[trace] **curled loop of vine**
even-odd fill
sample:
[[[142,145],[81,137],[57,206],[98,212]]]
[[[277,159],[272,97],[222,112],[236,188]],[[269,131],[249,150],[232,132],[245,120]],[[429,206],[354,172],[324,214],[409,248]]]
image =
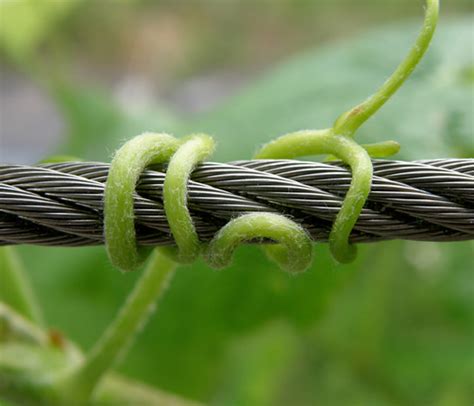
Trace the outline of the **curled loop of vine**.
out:
[[[193,262],[199,256],[200,250],[200,243],[191,216],[187,207],[187,184],[191,173],[197,164],[206,158],[213,152],[215,144],[213,139],[209,136],[204,134],[198,134],[185,138],[182,144],[171,158],[169,162],[163,187],[163,191],[164,207],[171,231],[178,248],[177,253],[171,250],[172,255],[178,262],[185,263]]]
[[[182,140],[178,140],[166,134],[145,133],[124,144],[117,152],[111,164],[105,190],[104,215],[106,245],[111,262],[124,271],[134,270],[141,265],[150,250],[137,246],[133,210],[133,193],[140,174],[150,164],[163,163],[169,161],[163,188],[164,207],[170,229],[178,249],[161,247],[161,251],[181,263],[193,262],[200,255],[201,247],[190,213],[187,208],[187,185],[189,177],[196,165],[210,155],[214,149],[214,141],[210,136],[203,134],[192,135]],[[268,255],[278,263],[280,267],[290,272],[304,271],[310,265],[312,257],[312,246],[310,237],[302,227],[283,215],[267,213],[250,213],[239,217],[231,221],[217,233],[209,245],[205,257],[213,268],[222,268],[228,264],[237,245],[248,240],[266,238],[280,243],[266,248]]]
[[[178,261],[184,263],[194,261],[199,254],[200,248],[199,239],[187,207],[187,184],[190,174],[196,165],[212,153],[214,149],[214,141],[210,136],[203,134],[192,135],[182,140],[177,139],[167,134],[146,133],[132,139],[120,148],[112,161],[105,188],[104,209],[105,240],[109,256],[112,263],[119,268],[125,271],[133,270],[140,266],[144,260],[148,256],[149,250],[137,246],[134,220],[133,195],[135,187],[140,175],[147,166],[151,164],[163,163],[169,161],[163,189],[164,207],[172,234],[177,246],[177,250],[163,250]]]
[[[130,140],[116,152],[111,164],[104,192],[104,235],[109,258],[113,265],[122,270],[134,270],[142,264],[148,255],[150,250],[137,246],[134,218],[134,190],[140,175],[147,166],[156,163],[165,162],[175,153],[179,146],[179,141],[170,135],[165,134],[145,133]]]
[[[329,243],[332,254],[339,262],[346,263],[352,261],[356,255],[356,248],[348,243],[349,236],[353,227],[356,222],[369,194],[372,180],[372,165],[370,157],[366,150],[350,138],[338,135],[334,135],[331,129],[316,131],[302,131],[286,135],[264,146],[257,154],[256,158],[289,158],[301,155],[329,154],[333,155],[350,165],[352,172],[352,181],[341,208],[333,224],[329,238]]]
[[[283,270],[293,273],[304,271],[310,265],[312,258],[312,242],[305,230],[297,223],[282,215],[271,213],[248,213],[240,216],[226,224],[216,235],[209,245],[206,255],[209,264],[215,268],[224,268],[230,263],[233,252],[238,245],[250,239],[261,238],[268,238],[280,244],[266,246],[267,255],[276,262]]]

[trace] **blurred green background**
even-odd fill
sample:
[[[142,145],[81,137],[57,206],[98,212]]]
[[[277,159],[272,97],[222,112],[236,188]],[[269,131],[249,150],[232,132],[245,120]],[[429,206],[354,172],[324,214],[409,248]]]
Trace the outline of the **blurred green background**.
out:
[[[32,163],[51,153],[65,153],[95,160],[108,160],[117,146],[143,131],[168,131],[178,136],[205,130],[219,141],[214,160],[248,159],[259,145],[290,130],[328,127],[339,114],[371,93],[390,74],[412,44],[422,20],[422,0],[320,0],[230,1],[207,0],[165,1],[19,0],[0,2],[0,132],[2,161]],[[275,269],[254,246],[238,250],[233,266],[222,272],[211,271],[202,263],[180,268],[159,308],[118,370],[125,374],[174,393],[216,405],[472,405],[474,401],[474,303],[473,242],[443,244],[394,242],[360,246],[357,262],[346,267],[333,262],[325,245],[316,245],[314,267],[296,278]],[[360,142],[395,139],[403,143],[399,159],[474,156],[474,51],[473,4],[467,0],[442,1],[442,18],[433,45],[419,69],[394,99],[359,131]],[[53,248],[19,247],[49,324],[88,349],[115,313],[138,274],[121,274],[109,264],[103,248]]]

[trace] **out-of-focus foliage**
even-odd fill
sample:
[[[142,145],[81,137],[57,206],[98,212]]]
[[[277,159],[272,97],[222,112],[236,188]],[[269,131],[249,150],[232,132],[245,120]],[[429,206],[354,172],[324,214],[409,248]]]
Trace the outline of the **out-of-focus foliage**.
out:
[[[324,128],[330,126],[340,111],[344,111],[372,93],[385,79],[402,58],[416,31],[416,26],[385,27],[381,30],[369,33],[352,42],[305,54],[284,65],[255,85],[251,89],[207,116],[199,117],[184,127],[184,132],[193,128],[209,132],[222,141],[218,152],[223,159],[240,159],[244,153],[247,157],[256,149],[256,142],[268,141],[279,134],[304,128]],[[383,110],[360,131],[358,137],[370,142],[388,138],[395,138],[402,143],[401,158],[412,159],[445,156],[474,155],[472,102],[473,83],[465,79],[466,72],[473,68],[474,56],[469,50],[472,45],[472,19],[467,19],[451,25],[445,24],[441,27],[433,46],[420,66],[406,85]],[[238,143],[227,142],[230,139],[239,139]]]
[[[360,247],[357,262],[347,266],[335,264],[324,245],[315,247],[315,263],[308,272],[295,278],[276,270],[255,247],[240,248],[230,269],[216,273],[201,263],[180,268],[160,307],[119,369],[124,373],[172,392],[219,405],[421,405],[468,405],[474,402],[474,275],[472,271],[473,242],[445,244],[387,242]],[[90,159],[108,159],[115,148],[126,139],[144,130],[169,131],[180,136],[190,132],[207,131],[219,141],[215,160],[246,159],[262,143],[289,130],[328,126],[340,113],[372,92],[399,63],[418,28],[404,24],[383,28],[346,43],[310,52],[290,60],[214,111],[185,120],[162,111],[142,117],[130,116],[98,92],[59,83],[53,93],[70,126],[69,144],[60,151]],[[401,158],[411,159],[450,156],[473,156],[473,83],[468,73],[474,65],[472,51],[473,20],[468,18],[442,24],[424,63],[397,96],[357,135],[365,142],[391,138],[402,141]],[[88,349],[113,315],[139,274],[121,274],[109,265],[103,248],[78,249],[21,247],[20,251],[38,291],[48,322]]]
[[[53,29],[56,23],[66,16],[73,8],[79,0],[66,0],[62,1],[40,0],[4,0],[0,2],[0,46],[12,58],[18,60],[28,60],[41,42]]]

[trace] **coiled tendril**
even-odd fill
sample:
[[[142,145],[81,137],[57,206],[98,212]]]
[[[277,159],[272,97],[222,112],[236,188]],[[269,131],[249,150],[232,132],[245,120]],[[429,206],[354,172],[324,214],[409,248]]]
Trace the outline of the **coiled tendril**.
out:
[[[281,243],[276,245],[270,245],[266,247],[267,255],[276,262],[283,269],[292,273],[304,271],[310,265],[312,257],[312,242],[305,230],[295,222],[280,214],[268,213],[249,213],[238,217],[227,224],[218,232],[210,243],[206,254],[208,262],[213,268],[224,268],[229,264],[234,250],[240,243],[257,238],[268,238]]]
[[[302,131],[286,135],[266,145],[257,153],[256,158],[291,158],[303,155],[328,154],[333,155],[350,165],[352,172],[352,181],[341,208],[333,224],[329,238],[329,243],[332,254],[338,261],[343,263],[352,261],[356,255],[356,248],[348,243],[349,236],[353,227],[356,222],[369,194],[371,185],[373,168],[370,157],[366,150],[350,138],[333,134],[332,129],[316,131]]]
[[[208,157],[214,151],[214,141],[210,136],[203,134],[192,135],[180,141],[167,134],[145,133],[124,144],[117,152],[112,162],[105,189],[104,214],[106,246],[111,262],[119,268],[125,271],[133,270],[140,266],[150,250],[137,246],[133,207],[133,193],[141,172],[149,165],[169,161],[163,188],[164,207],[171,232],[177,245],[177,249],[161,248],[161,250],[179,262],[186,263],[194,261],[200,253],[201,246],[187,206],[187,184],[191,173],[197,164]],[[236,247],[241,243],[252,239],[267,238],[281,243],[267,248],[268,253],[282,268],[291,272],[305,271],[311,263],[312,253],[311,239],[305,230],[295,222],[282,215],[266,213],[250,213],[239,217],[229,222],[210,242],[205,257],[213,268],[222,268],[228,264]]]
[[[352,173],[352,181],[341,208],[333,224],[329,238],[329,243],[332,254],[340,262],[345,263],[350,262],[355,258],[356,252],[355,247],[349,244],[349,235],[360,214],[370,192],[373,170],[370,156],[389,156],[399,151],[399,144],[393,141],[388,141],[376,144],[362,146],[356,143],[352,138],[359,127],[382,107],[401,86],[413,71],[422,58],[430,43],[437,24],[439,8],[439,0],[427,0],[426,14],[422,30],[418,37],[414,46],[404,60],[386,82],[381,86],[377,92],[363,102],[337,118],[332,128],[313,131],[301,131],[285,135],[267,144],[257,153],[256,158],[269,159],[293,158],[298,156],[322,154],[330,154],[330,159],[335,156],[350,166]]]
[[[116,152],[111,164],[104,192],[104,228],[106,247],[110,260],[114,266],[126,271],[135,269],[143,263],[149,253],[149,249],[137,246],[134,220],[133,201],[135,187],[140,175],[147,166],[154,163],[159,163],[169,160],[180,145],[178,140],[166,134],[145,133],[130,140]]]

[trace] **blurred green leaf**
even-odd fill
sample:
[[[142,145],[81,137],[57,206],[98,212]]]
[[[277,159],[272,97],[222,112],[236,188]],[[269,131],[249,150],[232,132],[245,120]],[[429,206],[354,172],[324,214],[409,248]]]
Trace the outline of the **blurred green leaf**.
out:
[[[26,60],[30,58],[43,39],[47,36],[57,22],[71,11],[80,0],[66,0],[62,1],[42,0],[9,0],[0,2],[0,47],[13,59],[19,61]]]
[[[297,352],[298,340],[294,332],[288,324],[280,321],[265,326],[249,336],[239,339],[234,345],[230,345],[229,353],[223,371],[218,393],[213,403],[217,405],[258,405],[262,406],[275,404],[275,398],[288,373]]]
[[[125,114],[114,104],[112,99],[98,90],[79,88],[62,82],[54,83],[52,94],[66,122],[68,132],[66,145],[62,146],[60,152],[75,155],[84,159],[108,159],[111,151],[107,152],[105,146],[109,144],[114,144],[114,140],[127,121]]]
[[[73,343],[57,333],[43,330],[26,319],[10,307],[0,304],[0,371],[1,393],[0,405],[7,404],[5,398],[17,405],[43,405],[58,404],[58,394],[46,383],[50,380],[54,381],[61,378],[66,371],[76,367],[84,357]],[[134,406],[140,405],[155,406],[199,406],[200,404],[189,401],[119,376],[112,373],[105,377],[98,387],[94,399],[87,405]]]
[[[61,81],[52,82],[52,95],[66,122],[68,132],[65,145],[59,147],[59,153],[73,154],[83,159],[107,161],[111,159],[112,153],[123,143],[128,139],[143,132],[149,131],[162,132],[169,132],[176,123],[175,117],[169,112],[163,108],[136,116],[129,115],[114,103],[113,99],[102,91],[85,87],[80,87]]]
[[[10,306],[23,315],[38,324],[43,324],[43,318],[41,309],[34,294],[28,278],[26,274],[21,260],[13,247],[0,247],[0,279],[2,283],[0,286],[0,301]]]
[[[368,97],[385,80],[404,57],[418,30],[418,25],[395,25],[370,32],[354,40],[322,49],[305,53],[264,76],[261,80],[213,112],[190,121],[180,128],[180,134],[192,131],[203,131],[211,134],[220,142],[216,156],[224,160],[244,159],[251,156],[259,145],[287,132],[303,129],[329,127],[340,113]],[[465,155],[474,154],[472,82],[466,83],[466,73],[474,64],[474,54],[468,50],[472,49],[473,18],[466,18],[453,23],[441,23],[433,43],[424,60],[408,82],[382,110],[358,131],[358,140],[365,143],[391,139],[399,141],[402,146],[400,157],[410,159]]]

